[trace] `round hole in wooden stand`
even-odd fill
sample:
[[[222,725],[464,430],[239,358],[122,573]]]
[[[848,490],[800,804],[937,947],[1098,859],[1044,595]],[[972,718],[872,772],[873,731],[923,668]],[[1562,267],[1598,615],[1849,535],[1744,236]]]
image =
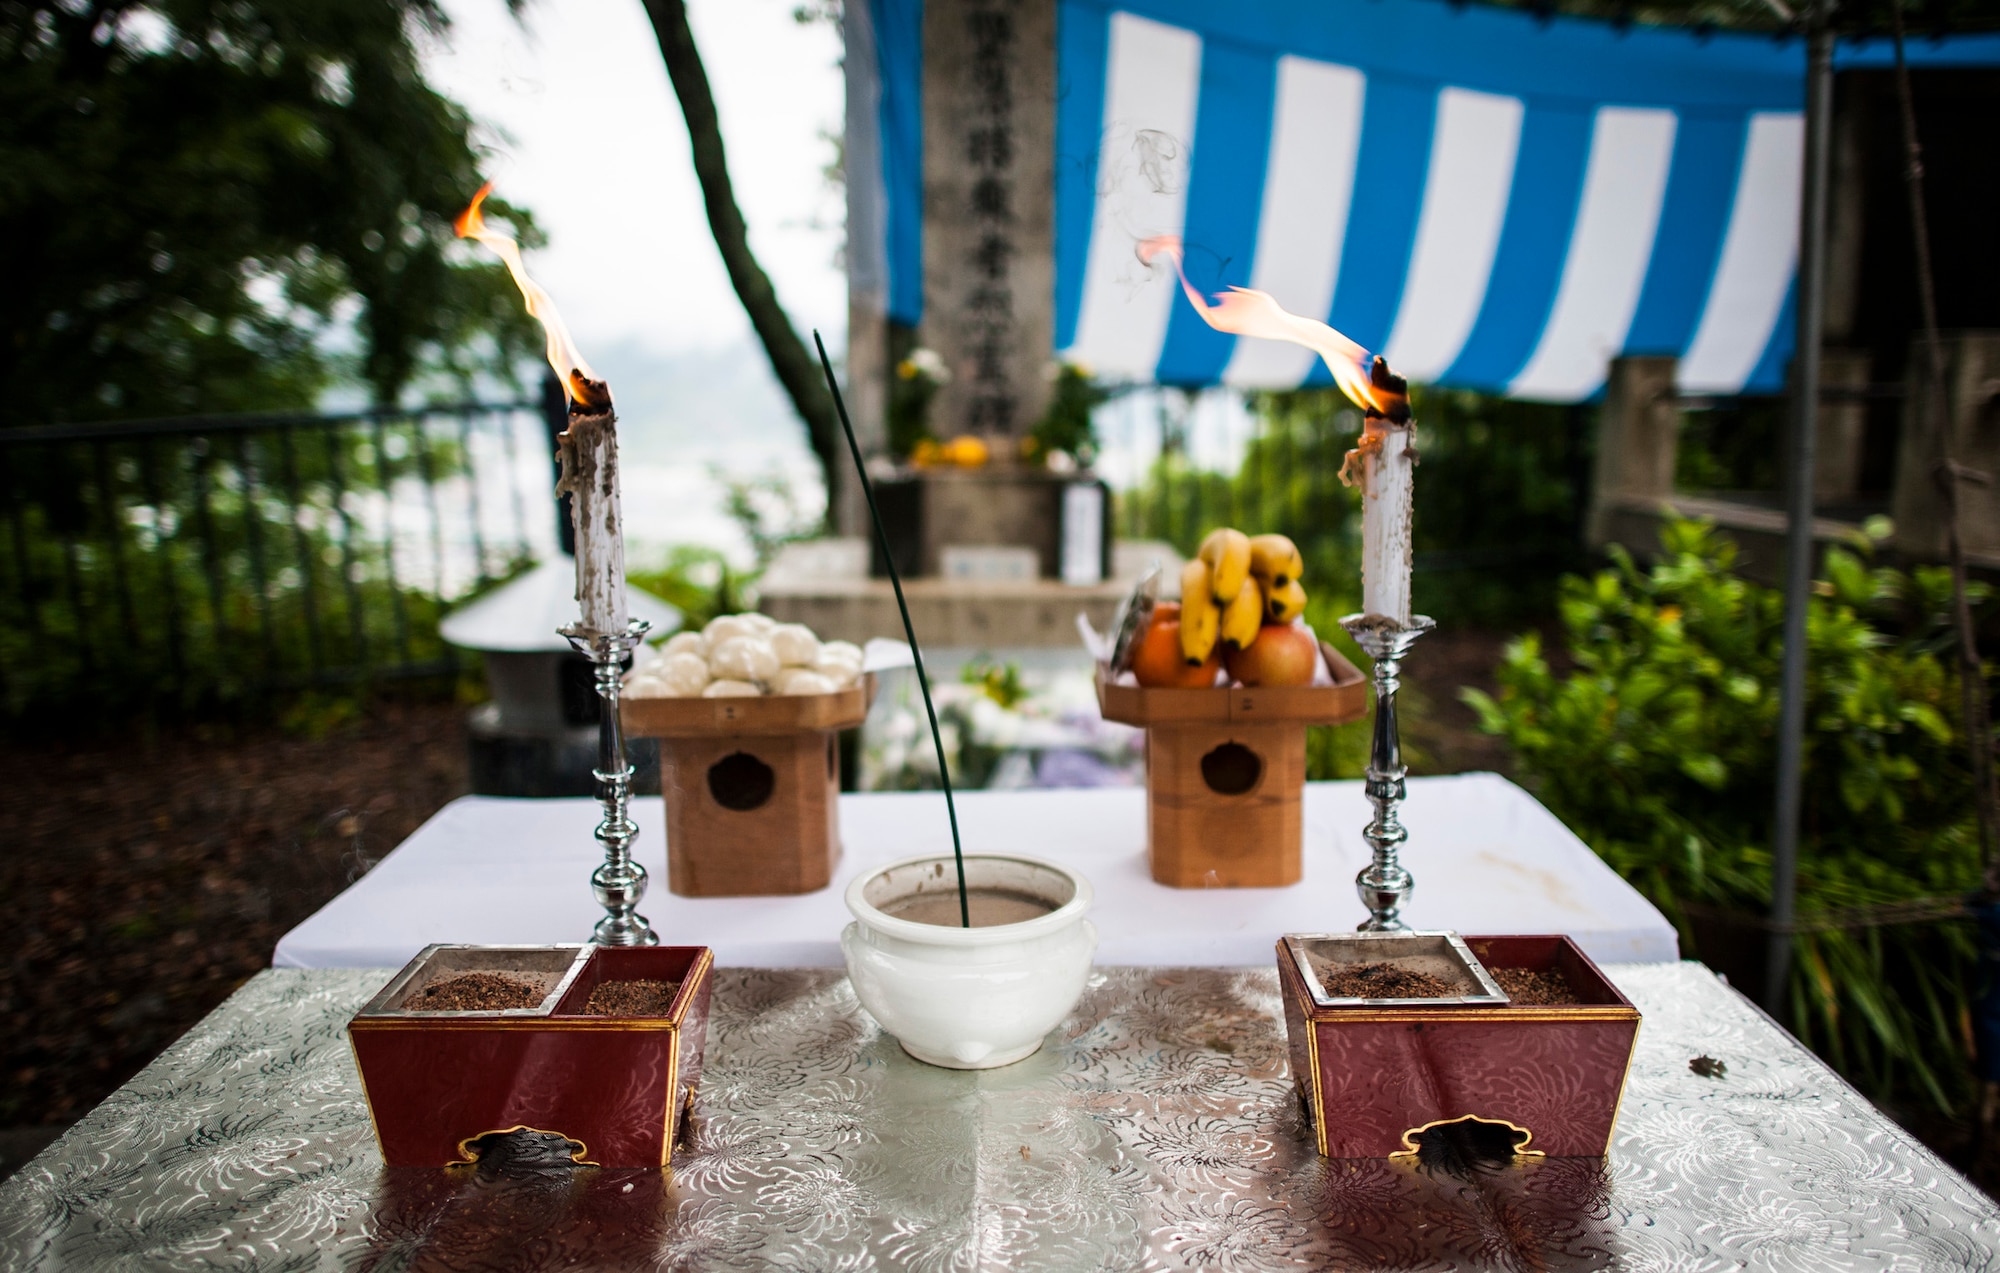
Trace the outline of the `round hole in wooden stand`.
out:
[[[829,781],[837,781],[839,776],[839,763],[838,740],[836,735],[828,734],[827,739],[827,761]]]
[[[1255,752],[1240,743],[1226,742],[1201,757],[1200,766],[1203,780],[1211,790],[1223,795],[1240,795],[1252,790],[1261,778],[1263,762]]]
[[[707,785],[714,800],[725,809],[747,812],[763,806],[772,797],[776,777],[770,766],[755,756],[740,751],[727,756],[710,767],[707,774]]]

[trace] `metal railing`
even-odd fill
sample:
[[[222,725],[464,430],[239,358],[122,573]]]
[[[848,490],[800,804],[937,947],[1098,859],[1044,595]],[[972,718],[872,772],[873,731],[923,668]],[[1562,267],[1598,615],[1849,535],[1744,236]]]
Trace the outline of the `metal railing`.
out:
[[[541,403],[522,401],[324,414],[283,413],[29,427],[0,432],[0,535],[7,540],[0,570],[0,706],[14,718],[40,710],[101,706],[191,708],[303,687],[451,673],[457,664],[435,630],[445,604],[507,575],[552,545],[551,475]]]

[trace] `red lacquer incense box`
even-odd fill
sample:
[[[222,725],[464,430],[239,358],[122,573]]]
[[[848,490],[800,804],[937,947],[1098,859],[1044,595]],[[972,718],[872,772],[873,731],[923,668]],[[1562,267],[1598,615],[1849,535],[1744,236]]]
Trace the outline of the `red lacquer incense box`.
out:
[[[434,945],[425,949],[351,1020],[348,1032],[385,1163],[391,1167],[449,1165],[477,1160],[476,1142],[490,1133],[526,1130],[561,1135],[577,1145],[570,1155],[580,1163],[625,1168],[665,1166],[699,1084],[710,997],[713,956],[709,947],[509,947]],[[406,1005],[445,978],[473,972],[499,973],[541,987],[544,998],[532,1007],[498,1010],[416,1011]],[[679,986],[664,1016],[591,1016],[582,1010],[601,981],[676,981]]]
[[[1494,1002],[1335,999],[1324,992],[1300,944],[1332,939],[1296,936],[1278,942],[1277,961],[1294,1079],[1311,1117],[1319,1153],[1334,1159],[1388,1158],[1415,1153],[1420,1132],[1468,1118],[1513,1129],[1518,1152],[1561,1157],[1598,1157],[1607,1152],[1641,1020],[1637,1010],[1566,935],[1466,937],[1462,943],[1486,970],[1517,968],[1559,975],[1579,1002],[1543,1005]]]

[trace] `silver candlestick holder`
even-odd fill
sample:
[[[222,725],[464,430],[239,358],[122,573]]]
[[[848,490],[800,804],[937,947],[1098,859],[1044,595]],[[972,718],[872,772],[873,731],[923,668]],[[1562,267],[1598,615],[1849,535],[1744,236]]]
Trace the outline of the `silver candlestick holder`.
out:
[[[604,817],[594,834],[604,848],[605,860],[591,875],[592,890],[607,914],[593,927],[592,942],[607,946],[654,946],[660,941],[646,917],[635,912],[647,888],[648,872],[633,859],[631,849],[639,831],[628,810],[633,771],[626,757],[620,715],[621,678],[624,664],[651,627],[645,620],[632,619],[623,633],[602,633],[575,623],[559,630],[574,648],[593,662],[595,687],[601,707],[598,765],[593,772]]]
[[[1401,662],[1418,638],[1436,626],[1428,616],[1415,615],[1407,626],[1383,616],[1355,614],[1340,619],[1340,624],[1373,660],[1374,710],[1370,757],[1364,790],[1376,813],[1362,833],[1374,853],[1371,863],[1356,876],[1356,890],[1370,917],[1357,928],[1363,932],[1407,931],[1400,913],[1414,892],[1413,876],[1399,862],[1399,849],[1408,836],[1399,819],[1399,807],[1406,794],[1406,768],[1402,760],[1395,704]]]

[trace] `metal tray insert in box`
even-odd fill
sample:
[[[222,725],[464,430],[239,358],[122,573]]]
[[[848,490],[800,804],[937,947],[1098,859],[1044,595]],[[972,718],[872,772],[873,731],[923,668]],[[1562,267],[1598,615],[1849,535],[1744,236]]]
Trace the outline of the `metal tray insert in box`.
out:
[[[1283,942],[1315,1004],[1321,1007],[1358,1006],[1421,1006],[1506,1005],[1510,999],[1456,933],[1435,930],[1431,932],[1368,932],[1284,935]],[[1324,989],[1317,967],[1319,963],[1346,965],[1388,963],[1443,979],[1459,990],[1459,994],[1437,997],[1369,998],[1331,995]]]
[[[591,948],[587,946],[495,946],[431,944],[363,1008],[360,1015],[442,1019],[472,1017],[536,1017],[549,1015],[584,966]],[[454,976],[475,972],[488,972],[515,977],[539,986],[543,992],[540,1004],[527,1008],[469,1011],[414,1011],[402,1005],[434,983]]]

